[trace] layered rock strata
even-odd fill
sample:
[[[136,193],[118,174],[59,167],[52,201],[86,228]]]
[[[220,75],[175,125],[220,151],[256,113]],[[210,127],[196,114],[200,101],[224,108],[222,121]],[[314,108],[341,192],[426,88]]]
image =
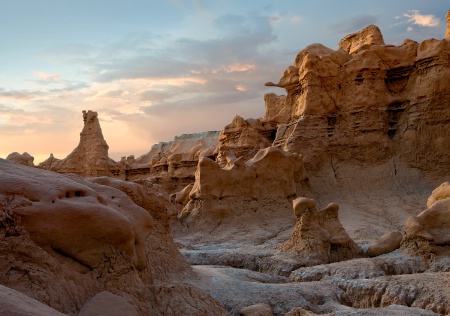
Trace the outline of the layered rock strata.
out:
[[[280,122],[273,145],[286,151],[302,153],[307,170],[313,171],[337,161],[353,161],[365,164],[380,163],[398,154],[408,165],[422,170],[447,171],[450,163],[450,131],[447,127],[450,121],[449,105],[450,99],[450,53],[450,41],[431,39],[419,43],[406,39],[401,46],[385,45],[378,27],[370,26],[360,32],[345,37],[340,43],[340,48],[337,52],[319,44],[308,46],[298,54],[292,66],[288,67],[278,84],[269,83],[265,85],[282,87],[286,90],[287,96],[266,95],[266,119],[276,119]]]

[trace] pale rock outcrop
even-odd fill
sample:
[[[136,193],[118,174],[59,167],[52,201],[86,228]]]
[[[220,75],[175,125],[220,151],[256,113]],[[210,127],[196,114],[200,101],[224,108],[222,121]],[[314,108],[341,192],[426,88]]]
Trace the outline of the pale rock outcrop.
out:
[[[242,316],[273,316],[272,310],[270,306],[268,304],[260,303],[261,304],[256,304],[245,307],[240,310],[239,315]]]
[[[385,254],[393,251],[399,248],[401,244],[403,237],[402,233],[398,231],[393,231],[395,232],[390,232],[385,234],[379,238],[373,241],[369,246],[367,251],[368,255],[373,257]]]
[[[407,221],[405,225],[405,234],[401,246],[402,250],[412,254],[423,255],[432,259],[434,255],[438,254],[446,247],[450,246],[450,197],[447,197],[448,181],[434,190],[427,203],[428,208],[416,216],[411,216]]]
[[[43,163],[43,167],[46,169],[55,171],[59,173],[72,173],[87,177],[106,176],[111,175],[110,170],[110,164],[114,165],[115,163],[108,156],[108,151],[109,147],[104,139],[100,125],[97,112],[89,110],[90,111],[83,111],[83,118],[84,126],[82,131],[80,134],[80,140],[79,144],[66,158],[59,160],[53,158],[53,155]]]
[[[283,251],[291,252],[315,261],[318,263],[327,263],[353,259],[361,256],[361,250],[357,244],[351,239],[339,221],[338,216],[339,207],[337,203],[332,203],[322,210],[318,210],[316,201],[310,198],[298,197],[293,202],[294,213],[297,219],[294,231],[290,239],[284,243],[281,247]]]
[[[277,97],[271,94],[266,96],[266,119],[277,118],[279,122],[273,145],[286,151],[300,153],[304,158],[305,167],[312,173],[334,163],[355,161],[361,164],[381,163],[397,155],[409,166],[423,170],[443,171],[448,170],[450,162],[450,132],[448,128],[450,93],[449,41],[432,39],[419,43],[407,39],[401,46],[385,45],[378,28],[371,26],[359,32],[348,36],[340,42],[341,50],[335,51],[317,44],[307,47],[298,54],[294,64],[286,69],[278,84],[265,84],[284,88],[288,95]]]
[[[33,160],[34,162],[34,157],[29,154],[30,153],[25,152],[22,154],[21,154],[17,152],[13,152],[6,157],[6,160],[12,161],[23,165],[33,167],[34,165]]]
[[[360,51],[368,49],[372,45],[385,45],[382,34],[380,30],[377,26],[373,25],[369,25],[369,26],[358,32],[353,34],[350,34],[343,38],[338,44],[339,48],[345,51],[350,54],[355,54]]]
[[[107,291],[102,291],[89,300],[82,308],[78,314],[78,316],[101,316],[105,315],[112,316],[139,316],[139,315],[135,308],[123,298],[119,296],[113,294]]]

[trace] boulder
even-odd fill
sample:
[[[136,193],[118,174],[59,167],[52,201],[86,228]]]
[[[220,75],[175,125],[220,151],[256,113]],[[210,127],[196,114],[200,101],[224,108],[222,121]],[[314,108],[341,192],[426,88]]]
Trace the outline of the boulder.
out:
[[[273,315],[271,307],[267,304],[261,303],[260,304],[256,304],[242,308],[239,312],[239,316],[271,316]]]
[[[134,307],[123,298],[117,295],[115,295],[107,291],[102,291],[89,300],[82,308],[77,316],[101,316],[105,315],[112,316],[139,316],[139,314]]]
[[[6,160],[13,161],[13,162],[27,166],[29,166],[33,167],[34,165],[33,160],[34,162],[34,157],[29,154],[30,153],[25,152],[22,154],[21,154],[17,152],[13,152],[6,157]]]
[[[395,232],[390,232],[385,234],[378,239],[372,241],[368,248],[367,252],[369,256],[373,257],[385,254],[393,251],[399,248],[403,237],[402,233],[398,231],[393,231]]]

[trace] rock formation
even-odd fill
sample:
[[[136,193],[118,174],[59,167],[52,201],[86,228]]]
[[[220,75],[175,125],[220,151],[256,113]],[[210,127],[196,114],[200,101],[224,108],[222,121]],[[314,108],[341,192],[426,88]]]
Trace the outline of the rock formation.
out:
[[[12,161],[26,166],[30,166],[33,167],[34,165],[33,160],[34,162],[34,157],[29,154],[30,153],[25,152],[22,154],[21,154],[17,152],[13,152],[6,157],[6,160]]]
[[[446,17],[447,27],[447,28],[445,36],[446,39],[450,38],[450,9],[447,13]]]
[[[279,220],[289,223],[293,218],[285,213],[290,209],[289,202],[297,195],[307,193],[307,176],[302,163],[301,156],[280,151],[272,146],[261,150],[251,159],[246,161],[242,158],[236,158],[231,152],[227,157],[227,164],[223,169],[217,162],[205,157],[200,159],[195,176],[195,182],[189,194],[189,200],[178,216],[194,231],[199,232],[212,229],[222,224],[230,230],[217,238],[224,239],[235,230],[239,230],[244,224],[248,228],[253,225],[257,226],[273,219],[272,229],[277,229],[273,216],[279,217]],[[185,201],[186,190],[175,195],[175,200]]]
[[[406,223],[405,228],[405,235],[402,241],[402,249],[409,253],[427,256],[430,260],[450,246],[450,185],[447,181],[433,191],[427,203],[428,208],[416,216],[410,217]]]
[[[339,206],[335,203],[331,203],[325,208],[319,211],[315,200],[307,198],[301,197],[294,199],[293,204],[294,212],[297,219],[295,229],[290,239],[281,246],[282,250],[294,253],[300,256],[313,260],[317,264],[335,262],[361,257],[361,250],[349,236],[339,221],[338,216]]]
[[[176,136],[172,142],[162,142],[152,146],[151,150],[146,154],[131,161],[127,158],[126,165],[126,179],[130,180],[151,178],[154,183],[160,184],[170,193],[176,192],[194,181],[194,175],[199,160],[203,157],[207,157],[215,159],[216,154],[214,152],[219,142],[219,132],[212,131],[208,132],[195,134],[184,134],[180,136]]]
[[[367,252],[369,256],[377,256],[389,253],[399,248],[401,244],[403,237],[402,233],[398,231],[390,232],[385,234],[378,239],[374,240],[369,246]]]
[[[226,155],[231,153],[238,157],[242,157],[246,160],[250,159],[261,149],[270,147],[275,137],[276,128],[274,122],[264,121],[257,119],[250,119],[244,120],[241,116],[237,116],[233,119],[232,123],[224,127],[220,134],[219,140],[220,144],[216,150],[217,157],[216,161],[223,167],[227,164]]]
[[[104,139],[98,118],[97,112],[90,111],[83,111],[84,128],[80,134],[80,141],[78,146],[64,159],[61,160],[55,159],[52,154],[46,161],[41,164],[41,167],[48,170],[52,170],[61,173],[72,173],[87,177],[106,176],[111,175],[110,170],[110,165],[115,163],[109,158],[108,153],[109,147]]]
[[[107,178],[95,178],[88,180],[74,175],[66,176],[43,170],[23,166],[0,159],[0,170],[2,177],[0,184],[0,283],[30,296],[64,313],[73,314],[80,310],[90,299],[105,290],[119,296],[141,315],[156,314],[178,315],[184,312],[195,315],[210,313],[224,315],[223,309],[211,298],[200,290],[183,283],[183,278],[190,273],[190,269],[178,251],[169,234],[166,210],[171,205],[161,190],[148,183],[143,185]],[[175,292],[190,303],[163,298]],[[123,192],[114,187],[122,188]]]
[[[365,164],[380,163],[397,155],[410,166],[424,170],[448,170],[450,159],[450,151],[446,150],[450,145],[449,116],[450,88],[447,83],[450,79],[449,57],[450,45],[448,41],[431,39],[418,43],[407,39],[401,46],[385,45],[377,27],[370,26],[360,32],[348,36],[340,42],[340,50],[334,51],[319,44],[308,46],[298,54],[293,65],[287,68],[278,84],[266,83],[286,89],[287,96],[266,95],[266,119],[277,118],[280,122],[273,145],[284,150],[302,154],[306,169],[312,172],[335,162],[354,161]]]

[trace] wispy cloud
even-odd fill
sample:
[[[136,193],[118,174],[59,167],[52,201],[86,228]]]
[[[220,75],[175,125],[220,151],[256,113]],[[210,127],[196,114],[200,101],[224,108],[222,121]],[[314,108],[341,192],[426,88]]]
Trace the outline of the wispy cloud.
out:
[[[439,26],[440,22],[440,19],[433,15],[427,15],[421,14],[419,10],[409,10],[409,11],[405,13],[404,12],[402,16],[408,18],[407,22],[417,25],[421,27],[435,27]]]

